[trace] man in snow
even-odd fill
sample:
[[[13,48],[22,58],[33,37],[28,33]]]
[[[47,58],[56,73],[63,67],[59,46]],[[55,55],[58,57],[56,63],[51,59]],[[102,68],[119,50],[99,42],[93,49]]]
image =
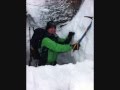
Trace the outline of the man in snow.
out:
[[[78,50],[80,46],[81,45],[75,45],[77,44],[70,45],[70,42],[75,33],[73,32],[69,32],[69,33],[66,39],[62,39],[57,36],[56,33],[56,26],[53,21],[49,21],[51,22],[48,22],[46,28],[46,32],[43,39],[42,40],[41,45],[39,45],[40,49],[39,47],[39,51],[41,59],[39,60],[39,64],[38,64],[39,66],[44,65],[56,65],[57,55],[60,53],[67,52],[73,49],[74,50]]]

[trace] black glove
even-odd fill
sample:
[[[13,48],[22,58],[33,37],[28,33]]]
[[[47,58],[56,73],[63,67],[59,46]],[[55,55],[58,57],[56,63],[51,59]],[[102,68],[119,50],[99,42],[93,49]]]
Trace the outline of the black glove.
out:
[[[68,36],[64,43],[65,44],[69,44],[72,39],[72,37],[73,37],[75,33],[73,32],[69,32]]]
[[[79,50],[80,46],[80,44],[78,43],[74,43],[76,44],[71,45],[73,49],[73,51],[78,50]]]
[[[69,32],[68,37],[70,37],[74,36],[75,32]]]

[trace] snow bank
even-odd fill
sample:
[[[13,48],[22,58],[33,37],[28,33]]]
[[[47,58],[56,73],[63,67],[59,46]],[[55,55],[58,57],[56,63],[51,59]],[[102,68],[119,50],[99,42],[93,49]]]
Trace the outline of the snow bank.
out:
[[[37,68],[30,66],[32,67],[28,67],[27,65],[27,72],[26,70],[27,76],[27,80],[26,84],[27,86],[27,90],[93,90],[93,62],[89,60],[86,60],[86,61],[79,63],[75,64],[77,65],[70,64],[59,66],[61,65],[52,66],[48,66],[50,65],[42,66]]]

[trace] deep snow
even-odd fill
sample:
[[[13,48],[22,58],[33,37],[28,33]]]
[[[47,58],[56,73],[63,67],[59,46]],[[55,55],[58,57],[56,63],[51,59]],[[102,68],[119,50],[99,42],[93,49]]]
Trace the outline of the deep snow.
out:
[[[75,64],[69,64],[52,66],[48,65],[35,68],[36,67],[30,66],[26,66],[26,74],[27,80],[26,84],[27,86],[27,90],[93,90],[94,84],[94,44],[94,20],[92,20],[93,24],[92,22],[92,26],[86,36],[81,43],[81,46],[79,51],[71,52],[59,55],[59,60],[62,60],[62,62],[69,62],[71,58],[74,58],[73,62],[74,61],[78,62]],[[91,21],[89,18],[85,18],[84,16],[93,16],[94,18],[94,9],[93,11],[94,1],[92,0],[85,0],[79,11],[75,17],[69,22],[67,22],[67,25],[61,28],[57,27],[57,34],[61,37],[66,37],[69,31],[73,31],[76,33],[72,41],[72,43],[73,43],[77,42],[78,38],[79,40],[83,34],[90,23]],[[29,39],[27,36],[27,49],[29,46]],[[32,13],[33,15],[33,12],[29,12]],[[35,12],[34,15],[36,15]],[[38,2],[37,4],[39,4]],[[27,34],[28,36],[28,33]],[[70,57],[67,57],[68,56]]]
[[[27,90],[93,90],[94,85],[93,82],[93,62],[90,60],[86,60],[86,61],[79,63],[75,64],[77,65],[71,64],[64,65],[62,66],[58,65],[54,66],[42,66],[37,68],[30,66],[32,67],[28,67],[27,65],[27,80],[26,84],[27,86]]]

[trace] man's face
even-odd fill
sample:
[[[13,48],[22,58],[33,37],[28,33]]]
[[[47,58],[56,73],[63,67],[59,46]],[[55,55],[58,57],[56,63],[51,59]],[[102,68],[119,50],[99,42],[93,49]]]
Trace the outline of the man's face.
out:
[[[56,29],[53,27],[52,27],[48,29],[48,32],[51,34],[55,34],[56,33]]]

